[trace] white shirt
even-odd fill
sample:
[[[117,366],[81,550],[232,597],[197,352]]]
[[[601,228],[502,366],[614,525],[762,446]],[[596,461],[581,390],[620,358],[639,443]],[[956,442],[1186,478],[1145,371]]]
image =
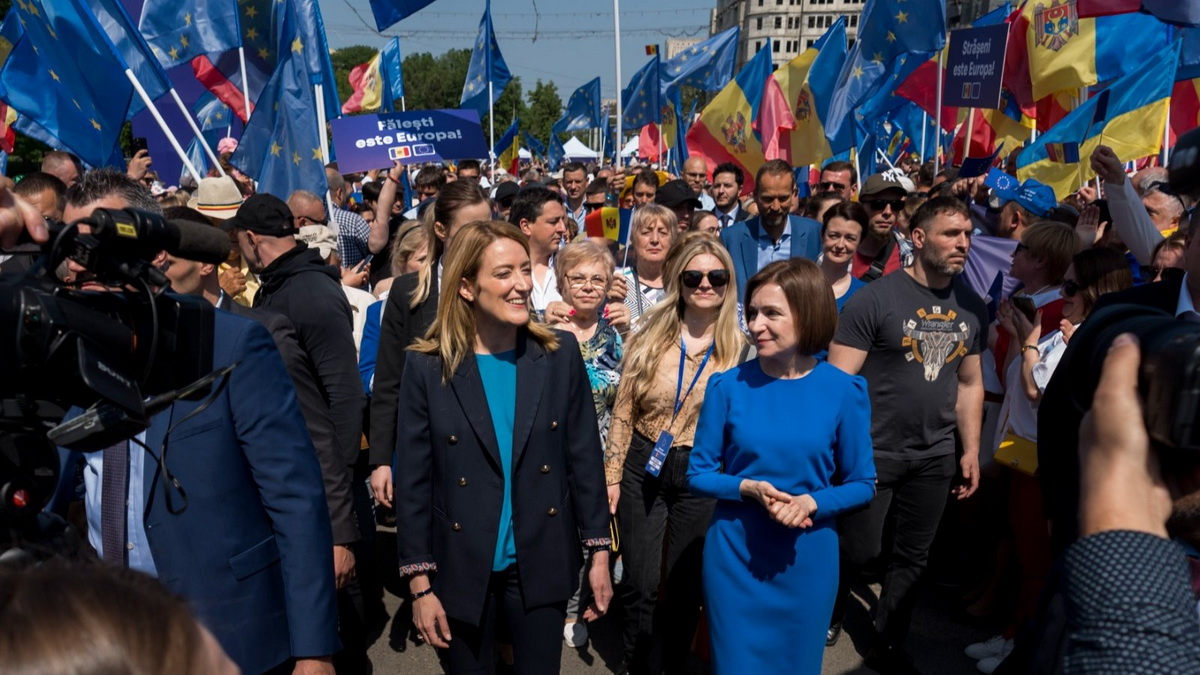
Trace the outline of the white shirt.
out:
[[[1010,433],[1036,443],[1037,439],[1038,413],[1038,404],[1030,400],[1026,393],[1020,373],[1024,363],[1024,354],[1018,354],[1010,364],[1006,374],[1007,387],[999,418],[1001,422],[998,426],[993,446],[998,448],[1004,437]],[[1034,383],[1040,392],[1044,393],[1047,385],[1065,352],[1067,344],[1060,329],[1039,340],[1038,348],[1038,361],[1033,367],[1032,375]]]
[[[558,290],[555,269],[555,256],[550,257],[545,278],[540,282],[534,277],[530,298],[534,311],[544,312],[551,302],[563,300]]]

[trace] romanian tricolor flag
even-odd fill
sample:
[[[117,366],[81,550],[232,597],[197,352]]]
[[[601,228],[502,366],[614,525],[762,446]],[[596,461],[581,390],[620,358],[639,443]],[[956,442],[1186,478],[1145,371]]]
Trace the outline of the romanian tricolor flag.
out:
[[[741,167],[746,176],[743,193],[751,191],[754,185],[754,176],[765,160],[761,141],[752,128],[753,122],[757,119],[765,85],[772,72],[771,54],[772,47],[769,39],[764,47],[750,60],[730,83],[724,87],[701,113],[699,119],[691,126],[686,138],[689,156],[700,156],[705,158],[710,166],[731,162]]]
[[[1008,90],[1002,90],[1000,109],[973,108],[974,119],[969,122],[965,121],[960,125],[954,140],[953,153],[957,163],[961,163],[966,157],[985,157],[990,155],[1003,145],[1005,157],[1023,146],[1030,138],[1035,120],[1023,115],[1014,98]],[[969,126],[971,135],[970,146],[964,149],[964,143]]]
[[[1060,200],[1095,175],[1087,159],[1098,145],[1108,145],[1121,159],[1133,159],[1157,154],[1161,148],[1179,52],[1179,43],[1175,42],[1144,59],[1142,65],[1128,75],[1119,79],[1084,103],[1020,154],[1017,159],[1017,175],[1022,180],[1033,178],[1051,186]]]
[[[1030,87],[1010,86],[1024,108],[1032,102],[1022,97],[1026,90],[1034,101],[1059,91],[1074,91],[1121,77],[1141,65],[1143,56],[1156,52],[1170,40],[1170,28],[1153,16],[1140,13],[1141,3],[1136,0],[1029,0],[1015,15],[1010,35],[1006,75],[1027,80]],[[1027,70],[1008,70],[1020,57],[1023,48],[1028,65]]]
[[[516,175],[519,169],[519,152],[520,146],[519,119],[515,118],[510,126],[499,140],[493,150],[499,165],[511,174]]]
[[[847,55],[845,19],[841,16],[814,45],[774,72],[768,80],[755,126],[763,140],[765,159],[785,159],[794,166],[817,164],[833,154],[825,134],[824,122],[842,65]]]
[[[613,241],[627,243],[632,210],[606,206],[599,209],[594,210],[585,216],[585,230],[588,237],[604,238]]]

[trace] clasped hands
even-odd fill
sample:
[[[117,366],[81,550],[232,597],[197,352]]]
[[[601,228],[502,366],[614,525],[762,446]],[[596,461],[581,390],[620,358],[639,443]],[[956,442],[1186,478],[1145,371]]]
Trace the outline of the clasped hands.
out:
[[[773,520],[788,528],[807,528],[813,525],[813,518],[819,506],[810,494],[790,495],[777,489],[767,481],[744,479],[740,486],[740,493],[744,496],[752,497],[764,506]]]

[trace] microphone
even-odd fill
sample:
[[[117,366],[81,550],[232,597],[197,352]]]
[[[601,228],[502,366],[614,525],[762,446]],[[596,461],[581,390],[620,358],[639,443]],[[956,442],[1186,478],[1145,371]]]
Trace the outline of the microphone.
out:
[[[94,210],[90,217],[81,222],[91,225],[91,234],[101,240],[111,240],[131,247],[148,259],[163,250],[177,257],[200,262],[218,264],[226,260],[230,249],[230,242],[227,234],[217,228],[183,220],[166,220],[160,215],[134,209],[101,209]]]

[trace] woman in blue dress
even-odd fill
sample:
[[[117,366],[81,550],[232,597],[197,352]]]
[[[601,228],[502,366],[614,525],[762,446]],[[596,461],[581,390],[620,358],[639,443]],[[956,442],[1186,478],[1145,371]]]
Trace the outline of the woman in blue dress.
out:
[[[703,404],[688,471],[689,487],[695,495],[719,499],[703,551],[703,590],[710,625],[714,673],[820,673],[827,628],[838,584],[838,545],[835,516],[868,503],[873,498],[875,473],[870,435],[870,408],[865,379],[846,374],[812,355],[830,343],[838,317],[833,294],[818,265],[800,258],[770,264],[752,278],[745,293],[748,324],[759,358],[712,377]]]

